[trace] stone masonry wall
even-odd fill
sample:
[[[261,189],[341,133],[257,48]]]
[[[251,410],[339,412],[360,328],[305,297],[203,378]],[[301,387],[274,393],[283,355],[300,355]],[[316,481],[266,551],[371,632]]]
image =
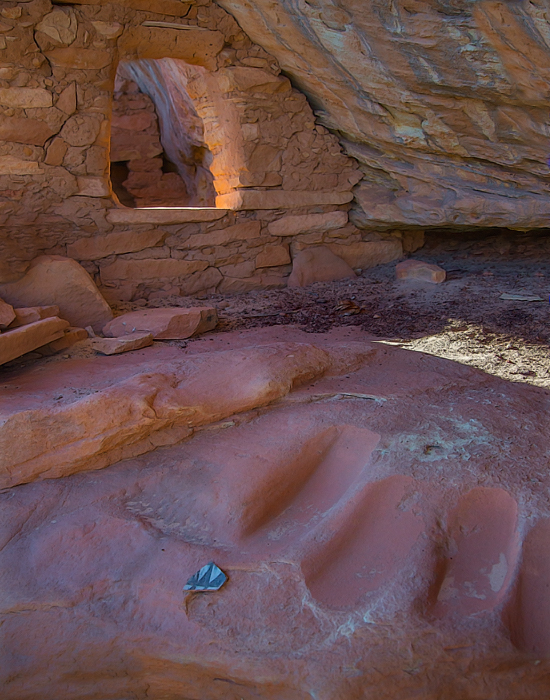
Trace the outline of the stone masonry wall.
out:
[[[362,177],[354,160],[342,154],[338,139],[315,121],[309,102],[281,75],[276,61],[246,37],[232,17],[215,4],[203,0],[183,3],[178,0],[123,0],[114,4],[85,0],[69,5],[41,0],[2,3],[0,24],[0,282],[20,278],[32,258],[43,253],[65,254],[84,264],[111,301],[143,297],[151,294],[190,293],[215,289],[228,292],[283,285],[289,272],[292,252],[305,246],[325,242],[355,267],[366,267],[401,255],[401,234],[365,234],[347,222],[353,187]],[[157,61],[166,84],[181,80],[204,124],[205,140],[211,153],[217,208],[176,213],[121,209],[113,199],[108,175],[112,100],[117,63],[142,59]]]

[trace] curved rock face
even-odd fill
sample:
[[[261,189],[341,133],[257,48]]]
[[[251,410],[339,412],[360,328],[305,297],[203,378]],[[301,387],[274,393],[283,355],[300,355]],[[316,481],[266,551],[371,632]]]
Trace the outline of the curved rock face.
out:
[[[309,95],[323,124],[341,133],[350,153],[362,162],[365,176],[355,195],[359,205],[355,221],[365,227],[397,224],[532,227],[545,226],[550,212],[548,157],[550,153],[548,115],[550,29],[548,1],[506,2],[495,0],[392,0],[310,0],[301,3],[294,0],[219,0],[219,4],[232,13],[249,36],[277,58],[284,71]]]
[[[368,341],[360,332],[338,330],[340,342],[288,328],[217,335],[187,348],[176,379],[153,373],[154,367],[183,354],[176,347],[147,348],[130,358],[100,358],[103,376],[84,358],[88,389],[111,414],[101,382],[121,391],[114,379],[124,373],[147,385],[151,414],[177,423],[174,397],[180,393],[180,412],[188,415],[196,433],[187,440],[154,439],[135,456],[95,471],[58,470],[59,476],[7,489],[0,496],[0,682],[2,700],[146,700],[365,700],[477,700],[537,700],[548,697],[550,542],[548,511],[547,390],[508,382],[440,358]],[[74,378],[79,368],[69,361],[64,396],[54,395],[55,365],[15,372],[5,382],[21,386],[21,421],[34,422],[29,406],[40,403],[55,426],[55,398],[69,405],[82,405],[84,388]],[[189,577],[212,560],[229,578],[220,590],[207,593],[183,591]],[[59,441],[54,433],[43,445],[60,462]],[[247,358],[251,336],[256,339],[256,355]],[[204,405],[193,401],[205,385]],[[105,448],[115,440],[105,433]]]

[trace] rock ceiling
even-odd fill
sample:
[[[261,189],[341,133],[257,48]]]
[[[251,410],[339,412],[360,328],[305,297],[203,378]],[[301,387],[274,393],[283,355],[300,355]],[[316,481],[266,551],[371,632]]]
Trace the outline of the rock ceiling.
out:
[[[365,176],[357,195],[359,224],[470,225],[528,227],[545,226],[550,209],[548,96],[549,90],[550,4],[545,0],[506,2],[491,0],[369,0],[219,0],[219,4],[232,13],[250,37],[277,58],[283,69],[310,98],[322,123],[341,133],[349,152],[362,162]]]

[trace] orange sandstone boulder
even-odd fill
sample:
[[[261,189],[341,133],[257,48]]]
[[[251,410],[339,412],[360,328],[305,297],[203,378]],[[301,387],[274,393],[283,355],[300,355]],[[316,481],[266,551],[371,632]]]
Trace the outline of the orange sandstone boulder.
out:
[[[139,310],[122,315],[109,322],[103,329],[103,333],[108,337],[119,337],[137,332],[142,333],[151,333],[155,339],[183,339],[214,329],[218,321],[216,309],[209,307],[199,307],[189,309],[183,308],[163,308]]]
[[[60,315],[74,326],[85,327],[91,325],[95,330],[99,330],[113,317],[110,307],[100,293],[91,277],[76,261],[56,255],[44,255],[35,259],[25,275],[17,281],[0,285],[0,296],[13,305],[22,306],[55,305],[59,307]]]

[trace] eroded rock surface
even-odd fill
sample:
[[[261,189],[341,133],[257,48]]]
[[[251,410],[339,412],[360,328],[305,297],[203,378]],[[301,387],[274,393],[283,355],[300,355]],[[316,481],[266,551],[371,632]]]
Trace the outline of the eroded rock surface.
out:
[[[255,698],[342,700],[381,699],[472,700],[488,696],[506,700],[537,700],[548,694],[548,635],[545,628],[549,569],[547,505],[550,482],[546,467],[548,391],[507,382],[445,360],[368,341],[356,331],[340,332],[338,349],[330,336],[312,336],[290,328],[218,335],[188,346],[185,367],[203,365],[197,387],[205,394],[205,380],[227,410],[207,415],[192,438],[103,469],[19,486],[1,494],[2,696],[7,700],[149,698],[157,700]],[[177,357],[178,349],[153,346],[128,357],[101,358],[105,382]],[[188,577],[212,559],[230,578],[219,592],[183,594]],[[226,385],[221,379],[223,357],[246,356],[252,335],[256,341],[255,377],[247,365],[235,380],[237,362],[224,362]],[[229,400],[247,375],[249,388],[278,401],[270,404]],[[41,374],[37,368],[5,378],[21,387],[22,401],[38,401],[24,389]],[[97,377],[88,373],[87,389],[101,393]],[[45,403],[51,378],[44,369],[41,390]],[[191,373],[184,395],[193,394]],[[303,384],[288,392],[298,374]]]
[[[219,4],[232,13],[249,36],[275,57],[299,87],[315,99],[318,119],[348,140],[348,151],[361,162],[365,177],[355,194],[359,205],[355,220],[366,226],[399,224],[436,225],[545,226],[550,208],[548,177],[547,93],[549,88],[548,61],[550,46],[548,2],[503,2],[498,0],[414,1],[317,0],[300,4],[290,0],[219,0]]]

